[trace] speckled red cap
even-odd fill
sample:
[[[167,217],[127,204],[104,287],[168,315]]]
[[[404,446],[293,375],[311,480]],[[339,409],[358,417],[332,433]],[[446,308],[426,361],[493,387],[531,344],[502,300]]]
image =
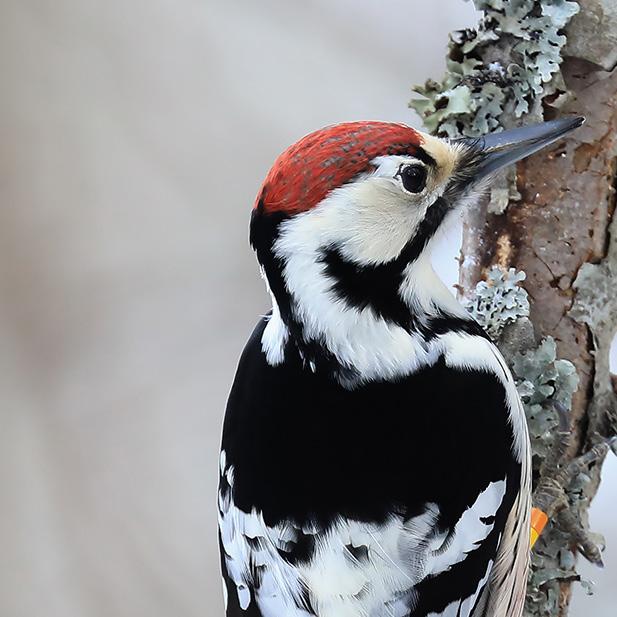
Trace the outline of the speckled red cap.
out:
[[[367,169],[374,158],[382,155],[414,154],[423,141],[421,134],[409,127],[401,124],[373,121],[359,121],[328,126],[307,135],[284,151],[276,160],[266,177],[255,202],[264,212],[285,212],[293,214],[308,210],[321,202],[330,191],[342,185]]]

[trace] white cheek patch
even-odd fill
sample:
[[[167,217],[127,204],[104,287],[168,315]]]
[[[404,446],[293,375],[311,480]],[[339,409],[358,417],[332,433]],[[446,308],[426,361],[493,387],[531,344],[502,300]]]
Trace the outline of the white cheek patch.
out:
[[[326,266],[321,260],[322,247],[334,241],[330,233],[332,221],[327,218],[326,208],[319,212],[319,208],[297,216],[281,225],[280,235],[274,246],[275,254],[285,262],[283,274],[296,319],[302,324],[304,338],[308,341],[316,341],[325,345],[343,367],[352,367],[366,380],[377,378],[392,378],[410,373],[427,360],[427,354],[420,334],[413,333],[376,315],[371,308],[357,309],[349,305],[332,291],[333,280],[326,274]]]
[[[420,200],[416,203],[400,190],[395,181],[385,178],[371,177],[361,182],[344,186],[334,191],[317,207],[303,216],[311,220],[310,231],[318,234],[321,247],[332,245],[338,248],[346,259],[360,265],[374,265],[387,263],[395,259],[414,235],[426,212],[426,205]]]

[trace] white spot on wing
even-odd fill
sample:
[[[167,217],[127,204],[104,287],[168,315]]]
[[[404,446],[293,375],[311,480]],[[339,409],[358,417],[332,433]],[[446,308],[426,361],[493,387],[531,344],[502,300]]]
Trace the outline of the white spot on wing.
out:
[[[235,585],[239,603],[242,609],[247,609],[251,601],[251,588],[254,588],[253,572],[258,569],[260,573],[260,581],[254,592],[256,600],[264,617],[309,617],[309,613],[303,607],[303,590],[298,571],[279,555],[279,550],[284,551],[289,548],[288,543],[294,540],[296,533],[290,525],[284,524],[269,528],[265,523],[261,514],[254,510],[249,513],[243,512],[234,505],[230,489],[220,489],[219,494],[219,526],[228,576]],[[234,467],[228,467],[223,475],[233,481]]]
[[[494,523],[486,523],[482,521],[483,518],[494,517],[505,495],[506,481],[502,480],[490,484],[484,491],[479,494],[473,505],[463,512],[448,540],[447,548],[439,551],[441,542],[445,540],[444,535],[432,541],[430,547],[433,552],[428,560],[427,571],[431,574],[437,574],[446,570],[465,559],[468,554],[477,548],[479,543],[486,539],[494,527]]]
[[[237,589],[239,604],[241,609],[246,610],[250,603],[250,592],[244,583],[238,585]]]
[[[284,360],[284,349],[289,336],[289,332],[287,327],[281,317],[278,305],[272,293],[271,292],[272,304],[272,314],[269,318],[264,330],[261,341],[263,351],[269,364],[273,366],[281,364]]]

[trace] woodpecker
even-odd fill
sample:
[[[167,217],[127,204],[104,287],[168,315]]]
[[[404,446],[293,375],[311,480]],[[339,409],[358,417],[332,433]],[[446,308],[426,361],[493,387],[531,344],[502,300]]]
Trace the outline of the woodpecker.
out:
[[[251,216],[250,238],[272,299],[272,311],[260,320],[242,354],[228,402],[222,435],[218,511],[222,572],[227,617],[520,617],[523,610],[530,541],[531,453],[524,412],[510,371],[496,346],[435,275],[429,255],[436,236],[448,217],[482,197],[496,172],[554,142],[583,123],[575,116],[471,139],[440,139],[399,124],[371,121],[343,123],[310,133],[278,157],[259,191]]]

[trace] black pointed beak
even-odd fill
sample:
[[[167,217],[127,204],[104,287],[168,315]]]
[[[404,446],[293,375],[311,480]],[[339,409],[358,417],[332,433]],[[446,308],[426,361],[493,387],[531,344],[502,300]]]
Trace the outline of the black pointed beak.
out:
[[[513,129],[487,135],[479,139],[472,139],[464,138],[455,141],[467,144],[479,155],[479,159],[474,167],[474,181],[487,176],[538,151],[560,139],[583,124],[585,118],[578,116],[558,119],[535,125]]]

